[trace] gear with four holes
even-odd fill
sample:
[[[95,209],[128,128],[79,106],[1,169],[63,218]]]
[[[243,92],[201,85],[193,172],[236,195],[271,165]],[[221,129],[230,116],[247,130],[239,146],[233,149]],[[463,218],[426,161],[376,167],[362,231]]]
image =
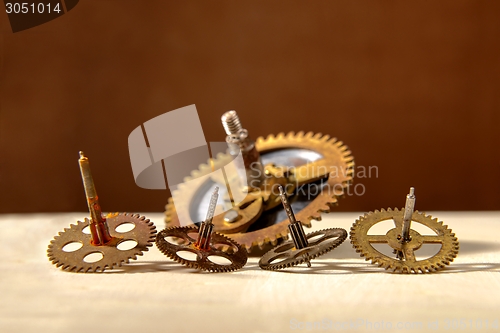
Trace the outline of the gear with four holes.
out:
[[[231,239],[215,232],[211,233],[210,246],[204,250],[196,246],[196,239],[190,236],[190,234],[199,234],[199,229],[193,225],[186,227],[173,227],[162,230],[157,234],[156,241],[156,245],[161,252],[170,258],[188,267],[211,272],[228,272],[237,270],[243,267],[247,261],[247,255],[246,251],[242,246]],[[186,251],[195,254],[196,258],[193,260],[183,258],[177,253]],[[214,259],[210,258],[211,256],[222,257],[230,261],[226,264],[219,263]]]
[[[213,218],[219,195],[218,194],[219,188],[216,187],[210,199],[207,215],[199,229],[193,226],[189,227],[174,227],[168,228],[162,231],[157,235],[156,242],[157,246],[161,252],[176,261],[189,267],[211,272],[228,272],[236,270],[242,267],[246,264],[248,256],[246,251],[242,246],[231,239],[217,233],[213,232]],[[187,258],[183,258],[180,254],[181,252],[188,253],[196,256],[192,261]],[[227,263],[218,263],[214,261],[216,257],[225,259]]]
[[[153,223],[139,214],[117,213],[115,214],[108,214],[106,220],[111,238],[109,242],[104,245],[97,246],[92,244],[92,238],[91,234],[84,233],[84,230],[90,223],[89,219],[85,219],[84,222],[78,221],[77,224],[72,224],[61,232],[50,242],[47,252],[50,261],[55,265],[66,271],[87,273],[88,272],[101,272],[107,269],[112,269],[120,266],[125,263],[128,263],[130,259],[135,260],[152,246],[154,242],[156,234],[156,229]],[[100,260],[93,262],[84,261],[88,255],[94,253],[102,255]],[[79,249],[72,251],[65,250],[65,246],[72,243],[78,243],[82,245]],[[115,229],[124,224],[132,224],[133,228],[126,232],[120,232]],[[133,248],[127,249],[121,249],[121,244],[124,245],[128,241],[132,241],[138,243]]]
[[[270,135],[266,138],[259,137],[255,142],[255,146],[260,155],[262,162],[266,162],[266,153],[271,157],[264,169],[275,185],[285,186],[288,194],[296,194],[289,199],[296,212],[297,218],[302,220],[305,226],[311,227],[311,220],[321,220],[321,214],[330,212],[352,181],[354,162],[350,152],[342,142],[327,135],[300,132],[296,134],[291,132],[285,135],[281,133],[276,136]],[[245,247],[249,252],[278,244],[278,241],[288,238],[288,220],[275,205],[279,198],[272,197],[272,188],[269,192],[259,190],[260,198],[251,191],[248,196],[250,204],[239,209],[240,216],[250,216],[245,219],[234,222],[228,222],[227,217],[233,211],[218,215],[214,219],[214,230],[227,235]],[[210,186],[201,182],[197,186],[193,186],[193,180],[201,176],[210,174],[214,170],[223,166],[232,158],[227,154],[219,154],[216,158],[202,165],[184,180],[190,184],[182,183],[172,195],[176,198],[176,208],[171,197],[166,206],[166,227],[181,226],[177,210],[198,206],[196,201],[203,189],[210,190]],[[279,155],[280,151],[285,154],[293,148],[307,155],[321,156],[313,161],[301,160],[299,156],[290,157],[291,165],[285,166],[281,165],[283,158]],[[223,179],[211,179],[215,184],[225,184]],[[191,217],[190,223],[196,223],[196,218]],[[251,214],[244,214],[244,210],[251,210]],[[266,208],[266,201],[273,201]],[[310,192],[311,187],[315,193]],[[271,191],[271,195],[265,195]]]
[[[269,270],[275,270],[293,266],[306,262],[309,268],[311,266],[310,260],[315,258],[334,249],[344,241],[347,237],[347,233],[344,229],[336,228],[318,231],[305,235],[301,222],[297,221],[283,188],[279,185],[280,196],[281,200],[290,222],[288,226],[292,239],[285,242],[266,253],[259,261],[259,265],[262,269]]]
[[[403,210],[393,209],[370,212],[359,218],[353,225],[350,232],[351,242],[356,251],[364,258],[381,267],[399,273],[426,273],[439,270],[450,264],[458,254],[459,248],[459,243],[452,230],[437,219],[423,213],[413,210],[413,204],[408,204],[412,196],[414,203],[413,188],[407,198],[407,206]],[[437,253],[427,259],[417,260],[415,252],[425,244],[440,244],[441,248]],[[372,235],[368,233],[371,227],[383,221],[393,219],[395,227],[387,231],[386,235]],[[431,229],[436,235],[422,235],[410,227],[410,223],[419,223]],[[388,244],[394,251],[395,256],[391,257],[376,250],[372,244]]]

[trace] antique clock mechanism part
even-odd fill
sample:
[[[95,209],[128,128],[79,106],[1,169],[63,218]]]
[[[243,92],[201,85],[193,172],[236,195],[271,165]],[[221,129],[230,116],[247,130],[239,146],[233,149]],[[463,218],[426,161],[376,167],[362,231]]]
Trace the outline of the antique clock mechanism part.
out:
[[[156,234],[156,229],[153,223],[139,214],[121,213],[111,213],[104,216],[101,209],[90,169],[89,160],[80,151],[79,163],[90,214],[90,218],[86,218],[83,222],[79,221],[55,236],[48,246],[47,254],[51,262],[64,270],[75,272],[102,272],[106,269],[112,269],[120,266],[124,263],[128,263],[130,259],[135,259],[153,245]]]
[[[195,226],[177,227],[170,227],[158,233],[156,240],[156,245],[161,252],[170,258],[184,265],[189,267],[211,272],[230,272],[241,268],[246,264],[248,256],[246,251],[242,246],[231,239],[213,231],[214,227],[213,220],[218,198],[219,187],[216,187],[211,197],[207,214],[205,219],[201,224],[199,228]]]
[[[332,250],[342,243],[347,237],[347,233],[344,229],[338,228],[327,229],[305,234],[301,221],[297,221],[292,209],[287,199],[287,196],[282,186],[279,185],[280,198],[289,220],[288,228],[290,232],[292,239],[285,242],[279,245],[268,252],[260,259],[259,265],[262,269],[269,270],[275,270],[293,266],[306,262],[307,266],[311,267],[310,260],[315,258]]]
[[[228,111],[221,118],[223,127],[227,135],[226,140],[229,147],[227,154],[220,154],[192,172],[191,176],[186,178],[186,182],[211,173],[229,162],[241,151],[243,163],[237,169],[244,170],[248,183],[243,192],[248,194],[242,202],[234,203],[225,185],[225,180],[212,175],[210,181],[205,181],[197,186],[186,186],[182,184],[171,194],[176,198],[176,207],[171,197],[166,207],[166,227],[181,225],[178,213],[179,209],[187,210],[191,223],[202,220],[209,194],[216,185],[220,187],[222,196],[232,201],[232,209],[213,218],[214,231],[226,234],[246,248],[251,254],[266,251],[288,237],[288,223],[287,214],[280,204],[280,199],[275,187],[279,185],[283,186],[298,219],[302,220],[304,226],[311,227],[311,220],[321,220],[321,213],[330,212],[352,181],[354,162],[350,152],[342,142],[320,133],[305,132],[271,135],[266,138],[260,137],[255,141],[251,140],[248,131],[244,129],[236,112]]]
[[[359,218],[353,225],[350,232],[351,242],[358,253],[367,260],[371,260],[372,263],[398,273],[426,273],[439,270],[450,264],[458,254],[459,248],[459,243],[452,230],[437,219],[414,210],[416,200],[413,186],[406,198],[406,202],[404,210],[392,209],[370,212]],[[378,223],[392,219],[395,227],[391,229],[384,235],[369,235],[369,229]],[[421,259],[416,257],[416,251],[426,244],[436,244],[441,246],[438,252],[429,257]],[[394,257],[379,252],[372,244],[388,244],[393,250]],[[417,223],[432,230],[431,235],[422,234],[411,228]]]

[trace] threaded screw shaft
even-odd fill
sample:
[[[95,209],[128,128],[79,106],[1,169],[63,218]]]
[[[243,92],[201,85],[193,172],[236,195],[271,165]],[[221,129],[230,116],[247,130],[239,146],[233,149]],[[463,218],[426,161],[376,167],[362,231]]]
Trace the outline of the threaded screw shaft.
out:
[[[243,130],[240,120],[236,112],[237,111],[232,110],[231,111],[225,112],[222,116],[221,118],[222,124],[227,135],[233,135],[237,134],[242,130]]]

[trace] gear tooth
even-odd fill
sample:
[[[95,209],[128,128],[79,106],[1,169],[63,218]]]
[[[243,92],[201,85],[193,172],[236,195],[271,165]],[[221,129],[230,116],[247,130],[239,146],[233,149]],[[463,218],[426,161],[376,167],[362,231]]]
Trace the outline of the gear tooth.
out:
[[[211,168],[208,166],[210,165],[202,164],[199,167],[199,169],[201,172],[196,171],[196,174],[193,174],[197,176],[199,174],[210,170]]]
[[[354,162],[353,164],[354,158],[351,151],[347,149],[348,150],[344,150],[342,154],[345,162],[349,162],[348,165],[351,168],[355,167],[354,166]]]
[[[326,143],[327,142],[329,141],[330,137],[331,136],[327,134],[325,135],[321,138],[322,141]]]
[[[307,220],[303,220],[305,221],[300,223],[305,227],[310,228],[312,225],[310,220],[306,219]]]
[[[313,139],[319,140],[324,135],[320,132],[317,132],[319,133],[315,133],[313,136]]]
[[[388,208],[387,210],[388,212],[392,212],[393,211],[392,208]]]
[[[313,137],[314,133],[311,131],[307,132],[304,136],[304,138],[305,138],[309,139]]]
[[[385,212],[387,211],[383,208],[379,211],[383,213],[384,212]]]
[[[313,219],[317,221],[321,221],[321,219],[322,219],[320,214],[318,213],[313,214],[310,218]]]
[[[294,131],[290,131],[292,132],[287,133],[286,137],[289,139],[293,139],[295,134]]]

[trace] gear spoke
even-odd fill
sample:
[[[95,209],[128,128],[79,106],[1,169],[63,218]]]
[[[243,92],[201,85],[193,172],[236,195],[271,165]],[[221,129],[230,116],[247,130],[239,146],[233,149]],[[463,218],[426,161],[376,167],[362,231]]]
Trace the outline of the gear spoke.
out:
[[[433,244],[438,243],[442,244],[445,240],[446,239],[444,235],[426,235],[424,236],[419,236],[421,237],[421,241],[425,244]]]
[[[388,243],[388,240],[386,235],[367,235],[366,238],[369,243]]]
[[[414,253],[414,249],[409,247],[407,247],[405,246],[403,250],[404,257],[405,261],[416,262],[415,254]]]

